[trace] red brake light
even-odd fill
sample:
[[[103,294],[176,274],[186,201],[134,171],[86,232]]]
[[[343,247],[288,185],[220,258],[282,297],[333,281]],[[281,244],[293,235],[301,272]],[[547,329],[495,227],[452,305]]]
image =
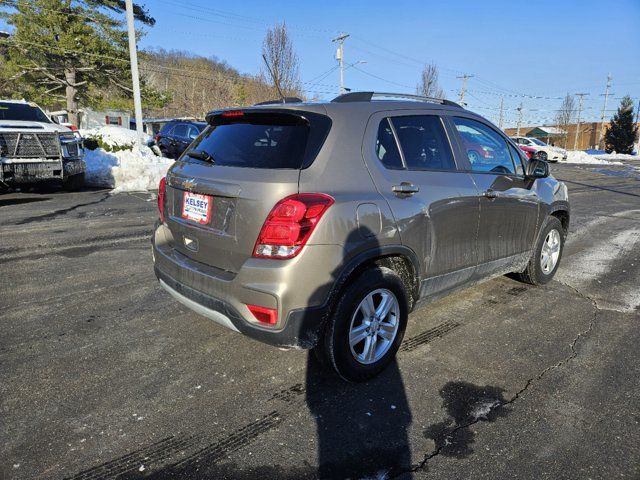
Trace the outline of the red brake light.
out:
[[[247,306],[250,311],[259,322],[264,323],[268,325],[275,325],[277,322],[277,309],[273,309],[254,305],[247,304]]]
[[[161,222],[165,222],[165,204],[166,182],[166,177],[162,177],[159,183],[157,203],[158,201],[158,208]]]
[[[270,212],[260,232],[254,248],[253,256],[259,258],[286,259],[295,257],[302,249],[319,221],[328,208],[334,203],[334,199],[328,195],[320,193],[303,193],[289,196],[278,202]]]
[[[157,133],[154,138],[154,139],[157,144],[160,140],[160,133]]]
[[[232,110],[230,111],[225,111],[220,114],[221,117],[240,117],[244,116],[244,113],[241,111],[236,110]]]

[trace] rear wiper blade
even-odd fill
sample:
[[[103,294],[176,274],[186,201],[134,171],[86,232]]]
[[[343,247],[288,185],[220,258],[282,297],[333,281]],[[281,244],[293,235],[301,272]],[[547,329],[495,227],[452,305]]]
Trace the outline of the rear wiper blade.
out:
[[[193,158],[215,163],[214,159],[208,152],[200,150],[190,150],[186,152],[186,155]]]

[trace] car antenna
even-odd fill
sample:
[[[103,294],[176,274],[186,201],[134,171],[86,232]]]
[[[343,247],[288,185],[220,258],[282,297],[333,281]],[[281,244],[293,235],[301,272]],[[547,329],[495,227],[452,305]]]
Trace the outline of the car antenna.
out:
[[[269,73],[279,94],[283,104],[287,103],[286,102],[286,99],[282,92],[278,83],[276,80],[274,75],[268,62],[265,54],[262,54],[262,57]]]

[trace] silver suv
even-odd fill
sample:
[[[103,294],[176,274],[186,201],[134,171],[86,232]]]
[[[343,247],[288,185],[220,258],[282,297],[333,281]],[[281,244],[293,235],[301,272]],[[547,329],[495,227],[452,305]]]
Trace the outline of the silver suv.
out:
[[[315,348],[343,379],[361,382],[379,373],[393,358],[401,343],[410,312],[419,304],[490,277],[511,273],[532,284],[549,283],[558,267],[569,222],[567,187],[550,176],[547,162],[525,159],[515,144],[490,122],[450,101],[372,92],[356,92],[342,95],[327,103],[282,103],[211,112],[207,117],[208,126],[171,168],[160,184],[158,199],[160,218],[152,240],[156,274],[162,286],[184,305],[233,330],[277,346]]]

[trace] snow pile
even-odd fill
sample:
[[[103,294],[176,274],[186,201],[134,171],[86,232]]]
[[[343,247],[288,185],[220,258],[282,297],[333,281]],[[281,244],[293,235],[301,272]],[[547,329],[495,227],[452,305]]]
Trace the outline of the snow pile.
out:
[[[108,152],[100,148],[86,151],[85,160],[87,165],[86,178],[86,185],[112,188],[114,193],[133,191],[144,191],[157,189],[159,181],[166,173],[168,168],[173,164],[173,160],[157,156],[147,147],[142,147],[142,149],[122,150],[115,152]]]
[[[104,126],[97,128],[79,130],[83,138],[90,138],[98,140],[101,140],[102,144],[116,150],[129,149],[133,148],[136,142],[137,135],[136,131],[117,126]],[[150,139],[149,135],[144,134],[143,143],[147,143]]]
[[[618,155],[612,154],[606,155],[608,154],[594,156],[587,153],[583,151],[568,151],[566,163],[583,164],[599,164],[618,165],[622,165],[622,162],[618,161],[614,161],[613,158],[618,159]]]

